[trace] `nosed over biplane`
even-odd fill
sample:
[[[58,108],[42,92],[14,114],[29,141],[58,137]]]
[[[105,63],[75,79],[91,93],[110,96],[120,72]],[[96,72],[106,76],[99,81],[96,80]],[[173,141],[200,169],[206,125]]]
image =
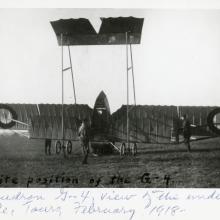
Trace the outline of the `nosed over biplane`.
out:
[[[5,129],[17,127],[19,123],[24,129],[28,129],[29,137],[38,139],[55,140],[56,153],[59,154],[63,149],[64,154],[70,154],[72,151],[72,141],[78,141],[78,131],[81,121],[86,118],[91,128],[90,142],[93,148],[103,151],[112,149],[123,154],[130,151],[134,156],[137,152],[137,143],[173,143],[179,141],[180,115],[187,114],[192,124],[196,125],[193,129],[193,140],[215,137],[220,134],[218,122],[220,110],[215,107],[193,107],[163,106],[141,106],[136,104],[134,69],[132,50],[132,45],[136,44],[140,44],[144,19],[131,17],[119,17],[117,18],[101,18],[102,23],[98,34],[88,20],[83,18],[60,20],[51,22],[52,27],[56,35],[58,44],[61,48],[61,70],[62,96],[61,105],[54,105],[40,104],[38,105],[0,104],[0,127]],[[125,45],[126,57],[126,74],[127,96],[126,105],[122,106],[119,110],[111,114],[107,97],[103,91],[98,96],[92,110],[88,105],[77,104],[75,84],[72,64],[70,46],[76,45]],[[63,75],[65,71],[70,71],[72,79],[73,92],[75,103],[71,105],[64,105],[64,84]],[[70,66],[64,69],[64,47],[68,48],[69,61]],[[133,103],[131,104],[129,98],[129,79],[131,75],[132,81]]]

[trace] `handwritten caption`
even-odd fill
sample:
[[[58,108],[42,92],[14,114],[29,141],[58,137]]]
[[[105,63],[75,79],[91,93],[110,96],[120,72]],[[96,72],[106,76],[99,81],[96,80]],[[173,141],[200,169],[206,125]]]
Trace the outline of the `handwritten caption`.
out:
[[[29,217],[33,216],[43,218],[52,217],[61,218],[69,216],[77,217],[77,219],[92,219],[98,217],[114,217],[114,219],[122,219],[131,220],[140,219],[140,216],[169,217],[174,217],[184,215],[191,210],[189,207],[197,206],[199,202],[210,202],[220,203],[220,191],[216,190],[211,190],[203,192],[194,190],[188,191],[181,193],[177,190],[159,189],[102,189],[98,190],[92,189],[68,189],[63,188],[59,189],[52,189],[48,190],[44,189],[37,189],[22,190],[12,189],[7,190],[0,189],[0,218],[4,218],[9,217],[13,219],[26,216]]]
[[[125,176],[119,173],[106,176],[89,176],[83,179],[73,175],[73,176],[68,175],[63,172],[62,173],[49,176],[33,176],[23,177],[22,180],[16,177],[9,176],[4,174],[0,175],[0,186],[8,187],[13,187],[20,186],[29,188],[30,187],[53,187],[57,186],[62,187],[106,187],[104,186],[112,187],[120,185],[125,187],[130,184],[134,184],[136,183],[145,188],[154,186],[159,183],[164,188],[175,187],[175,185],[178,182],[168,174],[162,175],[161,176],[147,172],[145,172],[140,175],[133,177]]]

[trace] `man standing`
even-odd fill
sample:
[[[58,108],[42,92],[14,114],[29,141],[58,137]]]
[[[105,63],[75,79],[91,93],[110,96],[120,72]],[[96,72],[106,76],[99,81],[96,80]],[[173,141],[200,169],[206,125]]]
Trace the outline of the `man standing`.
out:
[[[89,151],[89,127],[88,127],[86,119],[85,118],[82,122],[81,127],[80,125],[79,131],[78,133],[82,149],[84,157],[82,164],[86,164],[89,162],[87,162]]]
[[[182,120],[183,120],[182,129],[183,127],[183,132],[184,142],[186,145],[188,149],[189,152],[191,149],[190,143],[191,131],[191,126],[189,120],[188,120],[186,115],[183,115]]]

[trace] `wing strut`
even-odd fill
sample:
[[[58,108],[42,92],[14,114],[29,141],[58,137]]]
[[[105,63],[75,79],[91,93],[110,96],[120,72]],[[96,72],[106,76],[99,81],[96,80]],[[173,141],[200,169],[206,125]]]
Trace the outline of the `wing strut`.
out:
[[[75,105],[76,103],[76,94],[75,87],[74,78],[72,66],[72,61],[71,57],[70,46],[68,46],[69,58],[70,63],[70,67],[69,67],[71,71],[72,80],[73,88],[74,100]]]
[[[126,79],[127,85],[127,146],[129,150],[130,148],[130,136],[129,119],[129,71],[131,71],[132,75],[133,93],[134,100],[135,112],[136,130],[135,134],[137,137],[137,122],[136,105],[136,99],[135,86],[134,69],[133,58],[132,51],[132,47],[130,43],[128,43],[129,32],[127,32],[125,33],[126,45],[126,65],[127,81]],[[129,64],[129,54],[130,56],[130,67]],[[130,52],[128,48],[128,46],[130,48]]]
[[[66,68],[64,68],[64,63],[63,58],[64,60],[63,51],[63,35],[61,32],[61,61],[62,81],[62,110],[61,115],[62,125],[62,146],[65,153],[65,148],[64,143],[65,137],[64,120],[64,72],[70,70],[71,70],[72,83],[73,87],[74,102],[76,105],[76,95],[74,79],[72,64],[71,54],[69,45],[68,47],[68,51],[69,59],[70,66]]]
[[[62,67],[61,71],[62,71],[61,77],[62,77],[61,81],[62,85],[61,83],[62,89],[62,108],[61,112],[62,110],[61,120],[62,136],[62,146],[64,149],[64,136],[65,138],[64,129],[64,79],[63,74],[65,70],[64,71],[63,64],[63,35],[61,32],[61,69]]]

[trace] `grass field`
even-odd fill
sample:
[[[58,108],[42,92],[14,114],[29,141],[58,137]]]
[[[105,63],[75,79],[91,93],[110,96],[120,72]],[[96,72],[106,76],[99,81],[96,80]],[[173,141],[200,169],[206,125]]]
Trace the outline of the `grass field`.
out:
[[[150,144],[138,145],[138,156],[134,156],[106,155],[96,157],[89,154],[89,165],[82,165],[82,158],[79,143],[75,143],[73,153],[65,159],[62,154],[56,156],[54,152],[51,156],[44,155],[44,142],[40,140],[30,140],[17,134],[8,133],[0,133],[0,187],[97,187],[180,187],[193,188],[191,187],[210,188],[220,187],[220,138],[205,140],[192,143],[192,152],[187,152],[186,148],[183,144],[177,145],[160,145]]]

